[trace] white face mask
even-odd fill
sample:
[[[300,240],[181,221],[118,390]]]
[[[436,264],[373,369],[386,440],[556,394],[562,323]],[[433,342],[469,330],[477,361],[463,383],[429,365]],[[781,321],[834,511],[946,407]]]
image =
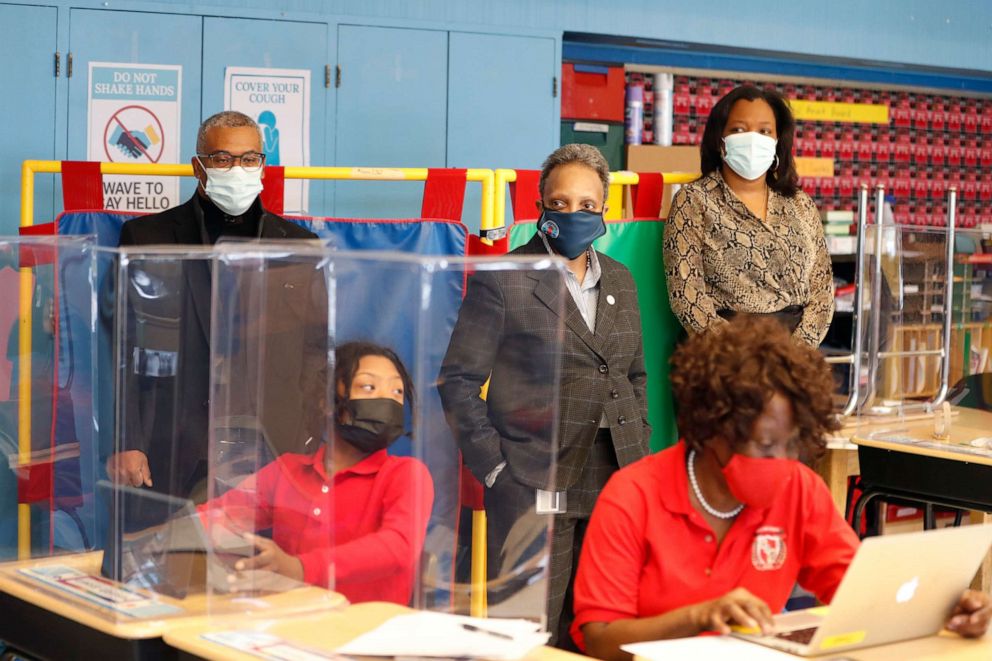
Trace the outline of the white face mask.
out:
[[[225,213],[232,216],[238,216],[246,212],[263,189],[261,180],[262,169],[252,172],[246,171],[242,166],[234,166],[229,170],[203,167],[208,179],[204,191],[210,200]]]
[[[754,132],[730,134],[723,138],[725,149],[724,162],[737,174],[747,180],[754,180],[764,175],[772,165],[776,155],[777,140],[769,136]]]

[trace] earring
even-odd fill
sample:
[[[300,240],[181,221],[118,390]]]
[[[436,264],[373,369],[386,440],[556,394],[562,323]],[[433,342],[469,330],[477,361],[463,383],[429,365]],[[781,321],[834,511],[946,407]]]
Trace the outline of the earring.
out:
[[[779,165],[779,157],[777,153],[773,162],[773,166],[772,168],[773,170],[777,170]]]

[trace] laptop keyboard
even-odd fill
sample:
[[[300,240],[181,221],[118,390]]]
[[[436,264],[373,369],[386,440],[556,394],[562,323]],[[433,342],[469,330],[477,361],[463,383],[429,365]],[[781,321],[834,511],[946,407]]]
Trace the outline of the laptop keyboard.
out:
[[[803,645],[808,645],[813,638],[819,627],[810,627],[808,628],[800,629],[776,634],[776,638],[786,640]]]

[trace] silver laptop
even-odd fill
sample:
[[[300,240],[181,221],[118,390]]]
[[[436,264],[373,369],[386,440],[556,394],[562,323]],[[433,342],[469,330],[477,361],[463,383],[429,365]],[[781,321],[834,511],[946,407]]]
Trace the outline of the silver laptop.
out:
[[[845,575],[828,609],[808,609],[774,616],[775,633],[765,636],[734,632],[734,636],[802,656],[839,652],[932,635],[940,631],[963,592],[969,585],[992,543],[992,525],[969,525],[960,527],[868,538],[863,542]]]

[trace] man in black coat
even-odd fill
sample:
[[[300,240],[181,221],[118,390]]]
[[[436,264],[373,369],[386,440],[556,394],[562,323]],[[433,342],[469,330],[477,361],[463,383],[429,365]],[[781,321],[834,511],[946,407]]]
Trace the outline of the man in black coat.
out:
[[[166,259],[142,256],[140,249],[127,251],[126,281],[118,283],[124,335],[117,348],[120,371],[116,451],[106,462],[107,473],[114,482],[199,501],[207,495],[211,346],[211,276],[209,259]],[[224,426],[221,418],[256,417],[270,454],[316,448],[321,432],[320,403],[325,399],[327,344],[327,300],[324,282],[305,259],[271,263],[263,273],[252,273],[224,288],[224,309],[237,313],[223,320],[224,328],[235,326],[235,338],[224,337],[224,347],[215,347],[215,380],[230,379],[223,402],[216,402],[215,427]],[[193,167],[199,184],[193,197],[181,206],[129,221],[123,225],[119,246],[210,246],[223,237],[266,240],[317,239],[313,233],[263,209],[260,198],[264,161],[259,125],[241,112],[225,111],[208,118],[199,129]],[[136,505],[121,515],[136,518],[135,526],[158,517],[142,515]]]
[[[626,267],[591,248],[592,241],[606,232],[603,217],[609,182],[608,165],[594,147],[574,144],[561,147],[546,160],[541,172],[538,233],[532,240],[510,254],[521,256],[561,255],[568,260],[564,280],[560,270],[478,271],[471,279],[439,376],[439,390],[445,411],[468,468],[485,486],[489,580],[499,581],[521,571],[513,562],[522,556],[520,547],[528,543],[525,521],[541,513],[555,512],[547,609],[552,644],[570,648],[571,588],[585,527],[601,488],[616,469],[644,457],[647,451],[649,435],[641,325],[635,283]],[[489,379],[486,401],[480,398],[480,388]]]

